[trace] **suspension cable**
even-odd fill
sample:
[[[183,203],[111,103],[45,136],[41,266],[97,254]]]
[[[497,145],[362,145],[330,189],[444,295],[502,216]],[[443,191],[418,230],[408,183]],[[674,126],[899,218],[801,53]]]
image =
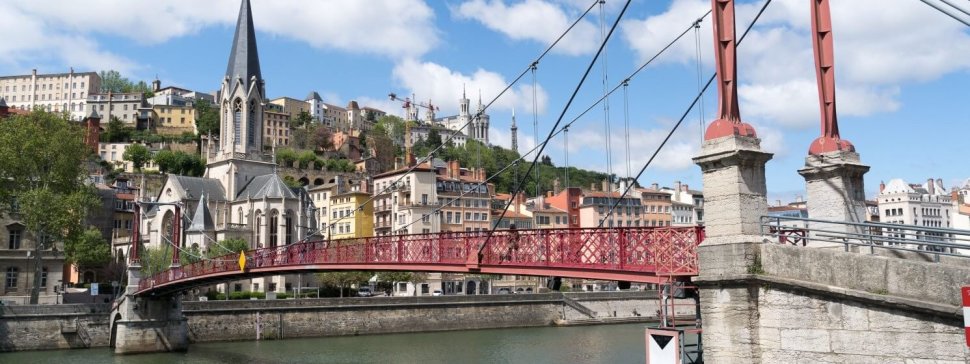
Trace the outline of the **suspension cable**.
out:
[[[536,71],[537,65],[534,64],[531,71],[532,75],[532,94],[533,128],[534,132],[533,133],[534,145],[538,145],[538,135],[539,131],[538,127],[537,98],[537,84]],[[539,171],[536,167],[536,185],[535,192],[537,199],[540,195],[539,182]],[[515,180],[519,180],[517,175]]]
[[[701,92],[702,82],[702,55],[701,42],[699,32],[702,19],[698,19],[695,23],[694,27],[696,67],[697,85],[698,92]],[[700,98],[698,110],[700,137],[702,143],[704,135],[705,114],[704,97]]]
[[[631,169],[631,160],[630,137],[629,103],[628,98],[628,80],[624,80],[622,84],[623,86],[623,103],[624,119],[625,129],[624,138],[626,153],[626,174],[625,176],[628,180],[628,183],[634,183],[628,179],[632,178]]]
[[[637,174],[636,179],[639,179],[669,140],[685,119],[689,114],[692,109],[696,106],[706,90],[712,83],[716,77],[716,73],[710,77],[705,85],[702,89],[695,97],[687,109],[680,118],[674,125],[660,144],[655,150],[651,156]],[[750,31],[760,18],[772,0],[766,0],[762,7],[755,17],[748,26],[745,31],[736,43],[736,47],[740,45]],[[598,227],[602,227],[602,221],[611,216],[621,201],[618,201],[611,205],[611,206],[604,219],[600,222]],[[632,188],[632,184],[624,190],[624,194]]]
[[[487,109],[496,102],[528,73],[530,69],[538,65],[543,58],[555,47],[559,44],[562,39],[595,7],[599,0],[594,0],[586,10],[570,24],[570,26],[558,36],[556,40],[551,44],[527,67],[515,78],[500,92],[467,122],[458,129],[464,129],[474,120],[481,117]],[[409,168],[399,177],[381,191],[374,193],[366,200],[359,205],[357,209],[352,210],[350,214],[345,215],[330,223],[331,225],[347,218],[353,216],[367,204],[373,201],[376,197],[393,188],[420,165],[427,161],[432,160],[431,156],[435,154],[457,135],[457,133],[449,133],[449,137],[433,150],[426,156]]]
[[[612,163],[612,152],[610,116],[608,86],[608,47],[604,46],[603,51],[603,60],[601,63],[601,68],[602,74],[601,79],[604,98],[603,107],[605,131],[606,168],[607,172],[607,185],[604,189],[608,203],[612,203],[613,168]],[[602,41],[606,44],[606,37],[605,30],[606,23],[604,6],[606,1],[602,0],[599,2],[600,18],[600,29]]]
[[[608,41],[619,24],[630,4],[631,0],[627,0],[623,8],[617,17],[606,37],[600,45],[596,53],[590,62],[559,116],[546,138],[546,142],[551,138],[561,123],[566,114],[589,75],[603,51]],[[532,165],[526,175],[530,174],[543,150],[545,149],[546,143],[543,143],[535,157]],[[509,208],[515,200],[513,197],[504,207],[498,219],[499,222],[504,218]],[[499,223],[496,223],[489,231],[484,243],[479,250],[483,249],[497,228]],[[523,180],[517,181],[512,196],[516,196],[521,190]]]

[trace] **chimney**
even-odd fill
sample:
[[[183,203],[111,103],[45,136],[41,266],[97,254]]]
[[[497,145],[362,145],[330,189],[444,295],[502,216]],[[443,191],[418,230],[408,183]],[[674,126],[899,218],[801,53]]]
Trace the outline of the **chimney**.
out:
[[[685,184],[683,185],[682,186],[682,191],[684,192],[688,192],[689,188],[689,185]]]
[[[601,183],[603,192],[610,192],[612,191],[611,184],[609,181],[610,180],[603,180]]]
[[[675,181],[674,187],[674,191],[678,192],[682,191],[682,186],[680,181]]]
[[[557,195],[559,194],[560,190],[560,182],[558,178],[555,178],[553,182],[553,189],[552,194]]]
[[[885,189],[886,185],[885,184],[882,180],[879,186],[879,192],[882,193]]]
[[[594,182],[590,184],[590,191],[592,192],[597,191],[597,186]]]
[[[778,206],[782,206],[781,200],[776,200],[776,205]]]
[[[930,177],[927,181],[927,190],[930,195],[934,195],[935,193],[934,180],[931,178]]]
[[[553,191],[547,191],[546,196],[551,198],[552,197],[554,196]]]
[[[945,193],[946,191],[943,182],[944,181],[940,178],[938,178],[937,181],[937,186],[940,190],[941,193]]]
[[[360,185],[359,190],[360,192],[369,193],[369,182],[367,178],[365,178],[360,181]]]
[[[651,184],[651,188],[656,191],[659,190],[659,186],[658,183],[655,182]]]
[[[803,202],[802,197],[801,195],[797,195],[795,203],[796,202],[800,203]]]

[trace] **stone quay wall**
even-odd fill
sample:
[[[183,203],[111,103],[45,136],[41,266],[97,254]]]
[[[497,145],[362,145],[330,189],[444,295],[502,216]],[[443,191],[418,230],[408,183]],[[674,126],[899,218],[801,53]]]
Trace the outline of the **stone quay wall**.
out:
[[[13,305],[0,307],[0,352],[107,347],[110,342],[109,304],[67,304],[65,305]]]

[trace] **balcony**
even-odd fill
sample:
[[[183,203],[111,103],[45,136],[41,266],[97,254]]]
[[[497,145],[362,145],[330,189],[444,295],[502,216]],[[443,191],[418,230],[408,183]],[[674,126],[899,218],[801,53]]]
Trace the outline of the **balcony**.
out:
[[[391,223],[390,221],[379,221],[375,223],[375,229],[390,229],[392,224]]]
[[[417,202],[411,201],[403,201],[398,203],[398,206],[404,208],[432,207],[439,205],[437,202],[427,201],[421,201]]]
[[[392,207],[392,204],[382,204],[380,205],[375,205],[374,210],[379,213],[382,212],[387,212],[391,211]]]

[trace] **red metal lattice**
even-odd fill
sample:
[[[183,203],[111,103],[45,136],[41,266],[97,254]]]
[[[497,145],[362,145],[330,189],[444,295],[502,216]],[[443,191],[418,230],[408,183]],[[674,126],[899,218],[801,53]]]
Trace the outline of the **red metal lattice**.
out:
[[[432,270],[473,273],[483,271],[585,278],[600,276],[608,278],[617,276],[632,277],[688,276],[697,274],[697,246],[703,239],[703,229],[698,227],[628,227],[624,228],[576,228],[496,231],[490,236],[485,232],[451,232],[358,238],[326,241],[311,241],[246,251],[246,271],[239,271],[239,253],[172,268],[141,280],[139,293],[147,293],[157,288],[187,285],[210,278],[269,272],[312,270],[366,269],[375,270]]]

